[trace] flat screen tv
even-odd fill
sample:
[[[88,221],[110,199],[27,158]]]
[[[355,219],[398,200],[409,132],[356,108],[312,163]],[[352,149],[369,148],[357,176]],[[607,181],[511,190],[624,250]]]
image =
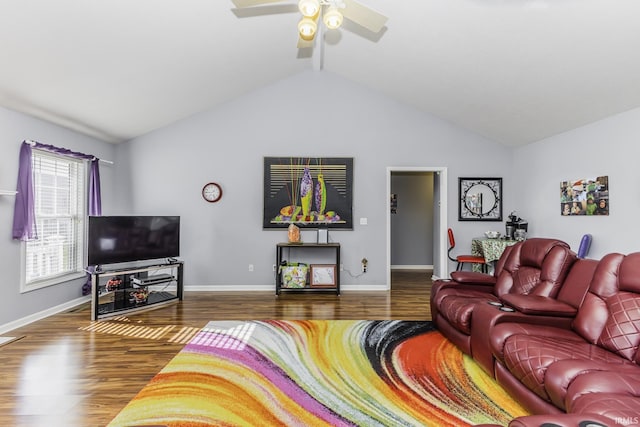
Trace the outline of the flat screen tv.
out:
[[[178,257],[180,253],[180,216],[90,216],[88,227],[88,265],[92,266],[154,259]]]

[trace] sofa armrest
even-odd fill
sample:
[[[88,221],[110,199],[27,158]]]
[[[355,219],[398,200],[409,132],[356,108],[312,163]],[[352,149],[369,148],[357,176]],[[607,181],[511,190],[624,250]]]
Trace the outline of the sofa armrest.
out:
[[[529,315],[540,315],[562,317],[575,317],[578,309],[568,304],[549,297],[534,295],[510,294],[506,294],[501,297],[503,302],[520,312]]]
[[[488,285],[492,286],[496,284],[497,278],[492,275],[479,272],[469,271],[455,271],[451,273],[451,277],[455,282],[463,284],[467,284]]]

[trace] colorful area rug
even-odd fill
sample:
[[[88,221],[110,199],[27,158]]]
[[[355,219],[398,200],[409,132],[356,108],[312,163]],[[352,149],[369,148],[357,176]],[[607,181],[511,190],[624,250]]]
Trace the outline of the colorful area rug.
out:
[[[510,419],[527,413],[469,358],[435,330],[430,322],[394,321],[303,320],[299,321],[269,320],[265,321],[231,321],[210,322],[110,423],[109,427],[151,425],[202,427],[213,426],[462,426],[486,423],[507,424]]]

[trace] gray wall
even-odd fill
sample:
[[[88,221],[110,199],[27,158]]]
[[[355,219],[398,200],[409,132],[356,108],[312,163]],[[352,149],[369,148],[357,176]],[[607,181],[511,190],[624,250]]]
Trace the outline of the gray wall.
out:
[[[433,267],[434,261],[434,174],[430,172],[391,172],[391,192],[397,195],[398,203],[397,213],[391,215],[391,264],[393,268],[422,268]]]
[[[518,201],[518,209],[523,217],[531,218],[529,226],[533,235],[558,237],[577,248],[583,234],[592,233],[593,240],[589,257],[598,258],[609,252],[627,253],[640,250],[638,215],[640,211],[640,109],[635,109],[545,140],[514,150],[514,163],[521,184],[512,194]],[[608,175],[610,190],[610,216],[574,216],[564,217],[560,215],[560,181]]]
[[[0,284],[2,290],[0,300],[0,326],[9,322],[36,314],[55,306],[62,305],[81,296],[82,279],[20,294],[21,260],[21,243],[11,239],[14,202],[15,196],[0,196],[0,269],[3,279]],[[57,126],[27,116],[23,114],[0,108],[0,144],[2,148],[2,155],[0,159],[0,190],[16,190],[19,152],[22,141],[28,139],[95,155],[102,158],[111,160],[115,154],[115,147]],[[113,183],[114,166],[100,164],[101,174],[103,201],[106,206],[111,206],[115,203]]]
[[[262,200],[263,156],[346,156],[354,158],[354,231],[330,231],[330,240],[341,242],[344,267],[355,275],[344,274],[341,281],[346,288],[366,289],[386,286],[386,216],[388,208],[385,171],[388,166],[443,166],[448,168],[449,183],[448,196],[451,201],[457,200],[457,175],[502,176],[509,182],[512,150],[383,96],[328,72],[305,72],[244,96],[219,108],[196,115],[117,147],[120,187],[127,187],[117,208],[128,207],[131,214],[176,214],[182,217],[182,258],[185,262],[185,281],[188,289],[273,289],[274,244],[287,239],[285,231],[262,230]],[[214,180],[222,185],[224,193],[222,200],[214,204],[204,203],[200,194],[203,184]],[[470,245],[470,238],[485,230],[484,224],[468,223],[459,225],[460,246]],[[370,260],[367,274],[356,278],[363,256]],[[448,220],[451,224],[457,217],[457,208],[451,207]],[[313,241],[315,237],[312,232],[303,232],[303,240]],[[369,225],[359,225],[359,219],[367,217]],[[253,272],[248,271],[248,264],[256,266]]]

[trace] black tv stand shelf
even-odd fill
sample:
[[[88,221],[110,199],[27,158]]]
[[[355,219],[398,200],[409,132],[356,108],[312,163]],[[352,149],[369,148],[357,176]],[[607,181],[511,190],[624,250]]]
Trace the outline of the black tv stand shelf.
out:
[[[92,298],[92,321],[161,307],[183,300],[183,262],[174,262],[108,270],[103,269],[91,272]]]

